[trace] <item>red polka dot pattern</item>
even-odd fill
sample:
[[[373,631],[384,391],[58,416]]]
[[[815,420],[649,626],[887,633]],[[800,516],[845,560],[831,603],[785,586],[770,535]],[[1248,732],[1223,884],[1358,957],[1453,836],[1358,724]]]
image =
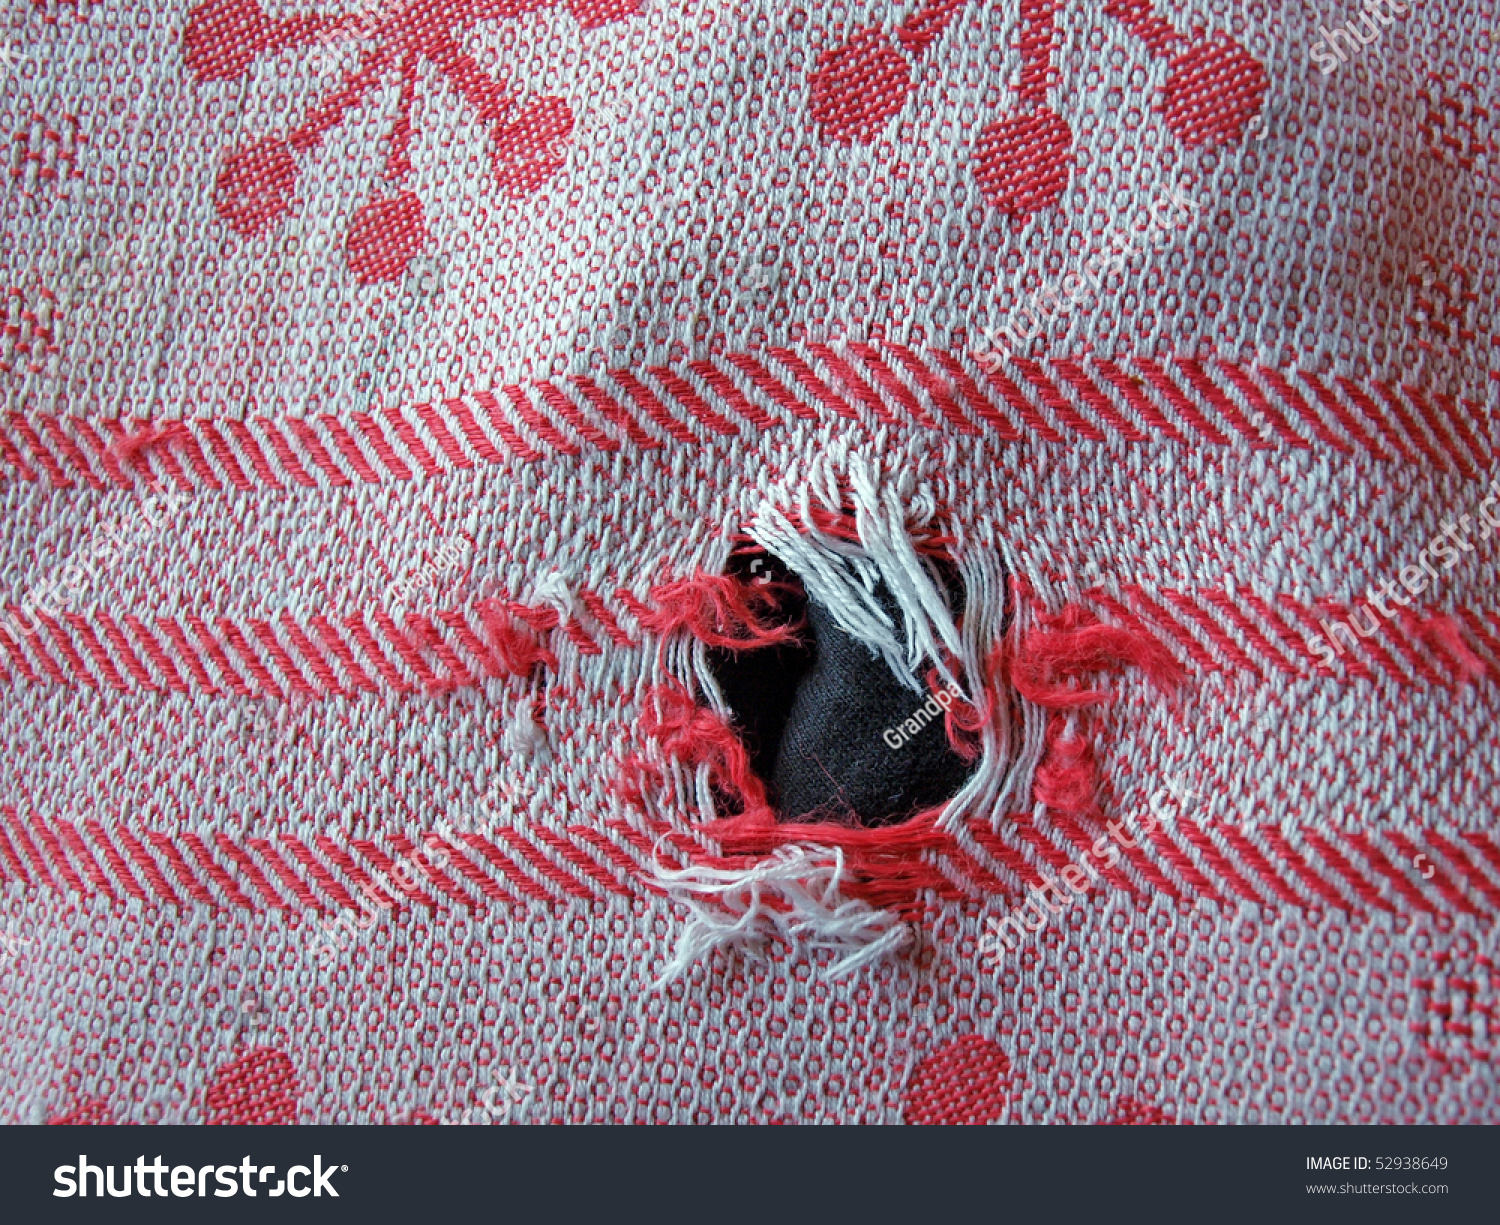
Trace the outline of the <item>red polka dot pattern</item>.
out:
[[[987,1124],[1000,1120],[1012,1091],[1010,1061],[997,1043],[974,1034],[952,1042],[919,1064],[906,1088],[903,1106],[903,1119],[910,1124]]]

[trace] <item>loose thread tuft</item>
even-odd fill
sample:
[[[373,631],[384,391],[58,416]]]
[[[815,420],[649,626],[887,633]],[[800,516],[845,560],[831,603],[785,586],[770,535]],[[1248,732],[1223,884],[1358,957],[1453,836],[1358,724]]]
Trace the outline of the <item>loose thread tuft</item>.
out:
[[[191,437],[185,422],[175,419],[158,425],[147,425],[137,431],[125,435],[116,442],[113,449],[117,459],[127,464],[135,460],[144,452],[155,447],[168,444],[180,437]]]
[[[637,615],[643,627],[665,636],[684,630],[707,646],[734,650],[757,649],[795,641],[802,626],[780,620],[783,598],[789,589],[788,584],[754,584],[724,575],[703,575],[655,587],[650,594],[655,607]]]
[[[515,615],[515,610],[498,600],[490,599],[479,601],[476,607],[486,634],[487,643],[497,657],[502,670],[516,676],[529,676],[539,664],[551,668],[557,668],[557,659],[540,638],[539,630],[556,627],[559,615],[553,610],[530,610],[533,614],[530,621],[542,624],[529,624]],[[545,615],[540,618],[535,615],[538,611]],[[552,625],[545,624],[549,618]]]
[[[693,915],[680,939],[674,956],[657,983],[658,988],[687,973],[700,960],[718,949],[764,960],[766,942],[777,939],[789,945],[793,953],[832,951],[837,958],[825,972],[828,978],[840,978],[901,949],[911,938],[910,928],[889,911],[879,910],[858,899],[840,896],[845,874],[844,856],[840,849],[811,845],[783,847],[750,869],[723,869],[697,863],[677,870],[655,863],[656,876],[672,899],[686,906]]]
[[[1089,679],[1100,674],[1119,674],[1132,669],[1143,672],[1158,688],[1169,692],[1185,679],[1182,667],[1161,644],[1145,634],[1101,623],[1094,614],[1072,603],[1053,616],[1044,618],[1010,650],[1009,680],[1026,701],[1049,711],[1042,753],[1033,773],[1032,798],[1049,809],[1072,816],[1098,814],[1101,777],[1093,742],[1084,730],[1092,722],[1088,709],[1109,705],[1116,699],[1113,691],[1089,686]]]
[[[1461,628],[1453,618],[1445,615],[1439,615],[1423,619],[1419,624],[1419,635],[1429,643],[1440,647],[1455,663],[1467,684],[1484,678],[1489,670],[1486,664],[1471,648],[1465,640]]]
[[[706,767],[710,784],[739,809],[740,813],[775,822],[764,785],[752,770],[749,753],[731,727],[711,711],[698,705],[683,687],[665,684],[649,692],[641,719],[641,732],[659,745],[664,754],[691,768]]]

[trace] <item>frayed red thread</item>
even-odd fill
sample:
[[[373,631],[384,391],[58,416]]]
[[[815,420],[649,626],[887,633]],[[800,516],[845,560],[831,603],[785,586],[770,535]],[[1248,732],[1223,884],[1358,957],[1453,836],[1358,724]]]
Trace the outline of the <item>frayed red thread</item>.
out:
[[[1431,645],[1439,646],[1453,660],[1466,683],[1471,683],[1485,677],[1489,671],[1487,665],[1468,645],[1458,624],[1452,617],[1439,615],[1423,619],[1418,626],[1420,635]]]
[[[1094,614],[1073,603],[1029,633],[1013,654],[1009,670],[1011,683],[1022,696],[1035,704],[1053,710],[1073,709],[1109,704],[1115,697],[1109,690],[1082,687],[1083,677],[1096,673],[1119,673],[1129,669],[1140,670],[1163,691],[1170,691],[1182,682],[1185,673],[1176,659],[1155,639],[1132,630],[1101,623]]]
[[[863,544],[858,532],[856,510],[847,500],[839,511],[834,511],[820,505],[810,507],[807,523],[819,533],[857,545]],[[951,550],[957,539],[950,534],[942,533],[935,526],[909,523],[905,526],[911,542],[917,553],[951,562]],[[947,505],[938,507],[938,520],[950,515]]]
[[[1034,771],[1033,797],[1052,811],[1077,816],[1099,813],[1100,772],[1092,740],[1079,729],[1085,708],[1108,705],[1116,699],[1111,690],[1089,687],[1085,679],[1096,673],[1120,673],[1133,668],[1141,671],[1162,690],[1169,692],[1184,680],[1184,669],[1159,642],[1141,633],[1101,623],[1090,611],[1070,604],[1026,635],[1010,659],[1009,675],[1016,690],[1031,702],[1053,712],[1046,731],[1044,755]],[[1075,718],[1060,712],[1080,712]]]
[[[1064,721],[1054,717],[1046,732],[1046,752],[1034,775],[1033,796],[1051,810],[1072,814],[1096,811],[1099,774],[1092,743],[1078,734],[1067,735]]]
[[[846,873],[842,891],[876,908],[893,910],[904,919],[919,919],[924,911],[923,896],[929,889],[944,899],[955,900],[964,894],[937,865],[936,855],[953,849],[953,838],[936,824],[944,806],[939,806],[892,827],[866,828],[817,823],[775,823],[774,816],[751,813],[714,822],[707,830],[729,856],[744,857],[743,866],[749,866],[784,846],[800,843],[837,848],[843,853]]]
[[[708,764],[710,785],[737,814],[711,822],[704,830],[721,845],[725,858],[695,857],[712,867],[747,868],[787,844],[808,843],[839,848],[845,854],[847,893],[877,907],[895,909],[907,918],[920,914],[924,891],[937,889],[944,898],[962,895],[926,853],[951,846],[951,837],[936,827],[941,806],[894,827],[875,829],[806,823],[778,823],[762,782],[753,774],[748,753],[730,725],[697,704],[683,688],[665,685],[648,693],[640,722],[642,733],[657,742],[664,754],[691,768]],[[624,761],[616,793],[645,810],[645,785],[664,785],[663,771],[634,753]]]
[[[551,609],[525,609],[519,612],[515,606],[491,599],[481,601],[476,605],[488,642],[504,670],[516,676],[529,676],[539,664],[556,669],[556,657],[541,640],[539,633],[557,626],[560,620],[556,611]]]
[[[944,722],[945,735],[951,749],[967,764],[977,761],[982,751],[982,729],[993,720],[998,695],[981,687],[983,706],[956,697],[945,705]],[[925,678],[929,692],[936,698],[941,693],[953,694],[935,665],[928,670]],[[950,656],[947,661],[949,675],[962,678],[962,670]]]
[[[115,458],[128,464],[148,449],[169,443],[177,438],[190,436],[185,422],[175,419],[160,425],[148,425],[119,439],[114,448]]]
[[[789,589],[786,583],[749,584],[730,576],[701,575],[652,588],[650,599],[657,607],[637,613],[643,627],[664,636],[684,629],[708,646],[736,650],[767,647],[795,641],[801,625],[775,621],[781,610],[781,598]]]
[[[752,770],[749,753],[731,727],[712,712],[697,705],[685,689],[670,685],[657,687],[648,694],[640,724],[643,734],[657,741],[665,754],[692,768],[707,764],[710,784],[745,815],[764,816],[774,822],[764,785]]]

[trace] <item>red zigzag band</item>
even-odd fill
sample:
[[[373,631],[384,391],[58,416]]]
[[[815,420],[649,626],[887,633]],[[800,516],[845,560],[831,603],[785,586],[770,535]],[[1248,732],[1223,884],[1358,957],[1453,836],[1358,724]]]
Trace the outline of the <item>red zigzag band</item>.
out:
[[[607,597],[591,590],[576,593],[582,610],[564,623],[554,606],[496,603],[512,620],[509,630],[473,607],[394,617],[382,610],[365,615],[256,618],[146,617],[102,611],[35,617],[35,627],[17,606],[0,607],[0,684],[24,681],[120,692],[186,693],[282,700],[295,696],[317,699],[368,692],[411,693],[466,689],[485,677],[528,675],[534,666],[556,667],[559,655],[571,649],[586,657],[635,648],[669,628],[679,628],[684,596],[709,579],[660,583],[644,602],[622,589]],[[1309,647],[1324,621],[1350,622],[1349,607],[1323,600],[1315,607],[1215,589],[1154,591],[1128,584],[1117,595],[1097,587],[1084,596],[1106,619],[1156,637],[1190,669],[1204,675],[1246,673],[1266,682],[1274,676],[1372,680],[1380,673],[1401,686],[1455,688],[1478,678],[1500,676],[1500,611],[1461,609],[1451,615],[1410,611],[1403,620],[1382,621],[1378,633],[1343,650],[1336,673]],[[713,637],[713,626],[704,622],[689,631]]]
[[[150,830],[132,826],[50,821],[0,806],[0,886],[18,880],[24,888],[182,908],[195,904],[217,910],[292,910],[325,917],[350,909],[369,893],[396,908],[483,910],[525,902],[550,906],[659,892],[651,869],[658,830],[640,831],[615,818],[600,830],[579,823],[562,828],[391,836],[382,844],[336,831],[311,838],[285,833],[256,837]],[[1254,903],[1299,908],[1430,916],[1459,913],[1490,920],[1500,913],[1500,843],[1491,835],[1425,829],[1350,831],[1323,829],[1288,835],[1277,825],[1236,827],[1197,823],[1184,816],[1158,827],[1137,852],[1151,863],[1147,873],[1123,859],[1124,885],[1146,897],[1162,893],[1164,882],[1179,902]],[[1078,856],[1065,831],[1017,817],[997,832],[975,819],[957,837],[928,830],[916,839],[922,891],[930,905],[966,897],[999,899],[1008,906]],[[423,871],[407,866],[415,856]]]
[[[169,423],[13,412],[0,421],[0,478],[67,487],[132,488],[150,479],[181,489],[336,488],[407,481],[490,464],[531,464],[560,455],[693,445],[783,428],[795,419],[836,425],[841,418],[881,426],[1043,443],[1164,441],[1213,447],[1327,449],[1391,462],[1424,463],[1473,478],[1495,462],[1494,413],[1478,404],[1373,380],[1363,382],[1218,360],[1098,359],[1002,360],[882,342],[734,354],[687,364],[505,386],[439,402],[315,418],[197,418]]]

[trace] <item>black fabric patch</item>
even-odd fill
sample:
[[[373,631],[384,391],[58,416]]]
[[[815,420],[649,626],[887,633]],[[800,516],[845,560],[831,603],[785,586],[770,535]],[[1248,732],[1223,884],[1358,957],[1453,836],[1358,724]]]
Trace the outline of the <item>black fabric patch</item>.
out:
[[[838,627],[832,613],[804,596],[799,604],[808,617],[801,645],[736,653],[710,651],[710,665],[750,751],[755,772],[767,783],[772,803],[782,820],[826,821],[867,826],[888,825],[945,802],[959,791],[976,766],[959,757],[947,741],[942,714],[919,713],[929,698],[901,684],[884,660]],[[926,725],[913,733],[901,726],[914,717]],[[889,729],[902,746],[893,749],[883,735]],[[893,613],[895,605],[886,598],[881,601]]]

